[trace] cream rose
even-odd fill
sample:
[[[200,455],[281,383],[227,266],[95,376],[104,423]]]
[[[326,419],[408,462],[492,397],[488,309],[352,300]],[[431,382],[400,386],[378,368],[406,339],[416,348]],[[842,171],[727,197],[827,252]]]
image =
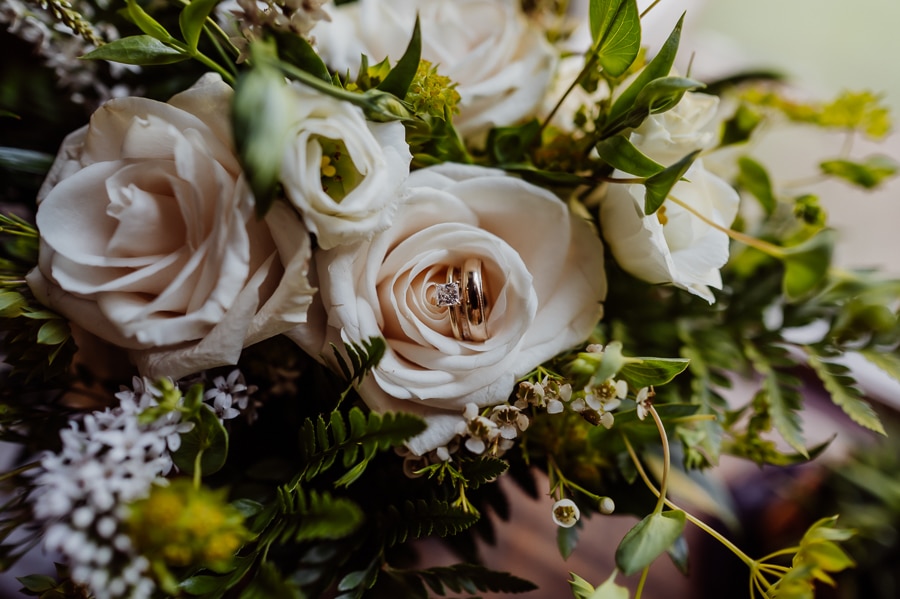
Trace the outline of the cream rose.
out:
[[[499,171],[478,167],[447,164],[413,172],[407,183],[407,199],[390,228],[366,242],[317,253],[315,260],[322,297],[314,305],[325,314],[288,333],[311,355],[330,356],[329,342],[349,341],[359,343],[371,337],[384,337],[388,349],[378,367],[365,379],[358,391],[374,411],[406,411],[423,415],[430,425],[427,431],[410,442],[410,449],[419,454],[447,443],[456,434],[467,402],[486,407],[506,400],[518,378],[552,356],[585,339],[600,316],[606,289],[602,245],[591,225],[570,213],[564,203],[547,191]],[[490,306],[487,319],[488,339],[483,342],[457,340],[452,334],[448,309],[436,306],[428,299],[434,284],[444,283],[449,266],[460,265],[466,258],[480,258]]]
[[[280,203],[261,221],[254,216],[253,202],[232,147],[229,122],[231,90],[217,75],[207,75],[191,88],[164,103],[136,97],[111,100],[94,114],[89,125],[67,136],[39,196],[37,223],[41,238],[39,266],[28,275],[28,283],[39,300],[98,337],[129,350],[143,375],[178,377],[210,367],[236,363],[243,347],[303,323],[314,291],[306,277],[310,254],[309,235],[293,209]]]
[[[290,131],[281,171],[281,179],[286,195],[301,212],[310,231],[316,234],[319,246],[325,249],[371,236],[376,232],[388,227],[400,199],[399,188],[408,175],[412,157],[405,139],[405,128],[400,122],[376,123],[367,121],[359,107],[315,91],[299,84],[290,87],[292,115],[286,125]]]
[[[710,287],[720,289],[722,285],[720,270],[728,260],[730,240],[726,233],[706,222],[704,218],[721,227],[729,227],[738,213],[739,195],[728,183],[706,170],[701,159],[697,159],[669,195],[679,201],[667,200],[656,214],[644,215],[645,187],[637,184],[611,185],[601,204],[600,219],[604,236],[617,262],[632,275],[652,283],[671,283],[711,302],[715,299]],[[709,147],[716,139],[709,126],[716,115],[717,98],[703,94],[687,93],[672,110],[650,117],[630,135],[631,142],[649,157],[664,165],[672,164],[693,151]],[[629,176],[618,171],[613,176]]]
[[[361,54],[368,55],[371,64],[388,57],[395,62],[403,55],[412,33],[416,15],[420,18],[422,33],[422,57],[438,66],[439,72],[458,84],[460,114],[453,120],[458,129],[465,137],[472,137],[494,126],[510,125],[537,112],[550,85],[558,54],[547,41],[542,30],[527,19],[516,0],[361,0],[332,9],[330,22],[320,22],[313,31],[319,52],[330,67],[341,73],[350,72],[355,74],[359,67]]]

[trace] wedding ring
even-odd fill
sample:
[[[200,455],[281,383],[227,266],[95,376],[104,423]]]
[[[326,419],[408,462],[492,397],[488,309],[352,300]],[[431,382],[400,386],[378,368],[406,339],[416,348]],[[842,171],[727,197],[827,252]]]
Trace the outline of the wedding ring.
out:
[[[446,283],[436,286],[434,304],[447,308],[453,337],[459,340],[482,342],[488,340],[487,319],[489,307],[482,274],[482,263],[480,259],[470,258],[465,261],[462,268],[452,266],[448,268]]]
[[[486,320],[488,307],[482,272],[482,263],[480,259],[470,258],[464,262],[462,278],[462,288],[463,300],[461,305],[464,310],[467,333],[466,340],[482,342],[488,339],[487,324]]]

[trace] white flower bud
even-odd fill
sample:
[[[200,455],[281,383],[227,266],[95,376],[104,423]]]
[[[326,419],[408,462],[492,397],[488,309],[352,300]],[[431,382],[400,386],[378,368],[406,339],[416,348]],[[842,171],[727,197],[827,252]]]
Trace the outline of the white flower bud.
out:
[[[580,517],[580,511],[577,505],[570,499],[563,499],[558,501],[553,505],[552,512],[552,518],[555,524],[564,528],[570,528],[576,524]]]

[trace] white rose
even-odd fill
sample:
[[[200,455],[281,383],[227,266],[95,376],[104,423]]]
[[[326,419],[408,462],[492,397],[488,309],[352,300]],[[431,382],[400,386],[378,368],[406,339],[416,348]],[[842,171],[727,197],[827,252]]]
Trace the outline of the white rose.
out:
[[[28,283],[38,299],[98,337],[129,350],[143,375],[180,377],[209,367],[236,363],[242,348],[304,322],[313,291],[306,278],[310,255],[309,235],[293,208],[277,204],[263,221],[255,219],[253,202],[232,147],[229,120],[231,89],[216,75],[207,75],[192,88],[164,103],[136,97],[111,100],[94,114],[89,125],[67,136],[39,196],[37,223],[41,238],[39,266],[28,275]]]
[[[328,314],[315,319],[289,333],[310,355],[330,355],[329,341],[340,346],[342,340],[359,343],[371,337],[384,337],[388,348],[378,367],[365,378],[359,390],[364,401],[375,411],[405,411],[420,414],[428,421],[429,429],[409,443],[411,450],[420,454],[446,443],[456,434],[467,402],[486,407],[506,400],[518,378],[556,354],[586,339],[600,316],[606,289],[602,245],[591,225],[570,213],[565,204],[548,191],[493,169],[447,164],[413,172],[407,183],[408,197],[390,228],[366,242],[317,253],[315,262],[322,294],[313,307]],[[448,266],[461,265],[466,258],[480,258],[491,309],[487,318],[488,339],[483,342],[457,340],[452,334],[448,309],[434,306],[428,297],[434,283],[445,283]]]
[[[453,120],[457,128],[465,137],[472,137],[494,126],[510,125],[537,113],[551,81],[558,54],[545,38],[543,31],[527,19],[516,0],[361,0],[356,3],[343,5],[333,10],[331,22],[320,22],[313,31],[319,52],[330,67],[341,73],[349,72],[355,75],[359,67],[361,54],[368,55],[371,65],[388,57],[394,62],[402,56],[410,39],[417,13],[420,19],[422,34],[422,58],[438,66],[439,72],[458,84],[460,114]]]
[[[668,199],[656,214],[644,215],[645,186],[636,184],[611,185],[601,204],[600,219],[604,238],[618,264],[629,273],[651,283],[671,283],[713,303],[715,298],[709,288],[722,289],[720,270],[728,260],[730,240],[727,234],[709,224],[677,203]],[[701,215],[722,227],[729,227],[738,212],[739,197],[735,189],[703,168],[702,161],[698,159],[686,173],[686,180],[676,184],[670,194]]]
[[[650,116],[637,128],[631,134],[631,142],[646,155],[663,165],[670,165],[694,151],[707,149],[715,144],[717,135],[715,119],[719,102],[718,97],[707,94],[687,92],[675,107],[668,111]]]
[[[728,228],[736,217],[739,204],[739,195],[728,183],[705,169],[702,160],[698,158],[671,191],[670,196],[685,204],[689,209],[668,198],[657,213],[649,216],[644,214],[645,187],[637,184],[611,185],[601,204],[600,218],[604,236],[617,262],[632,275],[652,283],[671,283],[713,303],[715,298],[709,287],[721,289],[722,285],[720,270],[728,260],[730,240],[725,232],[705,221],[707,219],[719,227]],[[719,100],[713,96],[688,92],[672,110],[651,116],[632,132],[630,140],[642,152],[663,165],[670,165],[692,152],[710,147],[715,141],[715,133],[711,130]],[[617,170],[614,177],[630,176]]]
[[[319,246],[326,249],[372,236],[376,232],[388,227],[400,199],[399,188],[408,175],[412,157],[405,139],[405,128],[400,122],[376,123],[367,121],[359,107],[315,91],[296,83],[290,88],[292,113],[286,126],[290,131],[281,171],[281,179],[286,195],[301,212],[310,231],[316,234]]]

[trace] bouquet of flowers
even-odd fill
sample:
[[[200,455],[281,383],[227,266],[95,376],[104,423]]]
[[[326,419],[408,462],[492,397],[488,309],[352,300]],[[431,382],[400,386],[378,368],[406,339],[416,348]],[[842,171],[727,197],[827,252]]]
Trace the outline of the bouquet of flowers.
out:
[[[609,563],[570,580],[576,598],[621,599],[632,596],[620,579],[636,575],[639,599],[651,564],[664,553],[686,565],[685,527],[696,526],[720,541],[746,564],[750,596],[801,599],[854,562],[840,545],[854,534],[831,518],[818,520],[788,548],[753,558],[668,496],[677,472],[710,470],[726,454],[780,467],[811,460],[828,445],[807,446],[801,423],[805,392],[818,385],[855,424],[882,434],[883,425],[842,359],[853,352],[898,378],[897,280],[832,267],[834,236],[816,196],[779,186],[749,149],[760,126],[796,122],[878,139],[891,128],[887,111],[874,94],[846,92],[830,103],[803,99],[773,75],[753,74],[704,83],[674,69],[683,23],[673,22],[666,40],[643,41],[637,0],[592,0],[582,7],[554,0],[418,0],[337,2],[281,0],[1,0],[0,13],[13,52],[32,47],[34,68],[5,68],[0,313],[2,348],[0,439],[19,447],[5,476],[2,563],[8,568],[39,543],[57,563],[57,574],[20,577],[25,594],[44,597],[428,597],[429,593],[528,592],[535,586],[519,573],[494,571],[478,562],[478,543],[494,538],[494,519],[509,517],[501,475],[534,496],[550,495],[562,555],[574,552],[585,519],[615,512],[638,516]],[[849,142],[813,167],[860,190],[875,188],[898,170],[887,157],[856,157]],[[430,565],[415,558],[427,537],[439,537],[459,558],[457,565]]]

